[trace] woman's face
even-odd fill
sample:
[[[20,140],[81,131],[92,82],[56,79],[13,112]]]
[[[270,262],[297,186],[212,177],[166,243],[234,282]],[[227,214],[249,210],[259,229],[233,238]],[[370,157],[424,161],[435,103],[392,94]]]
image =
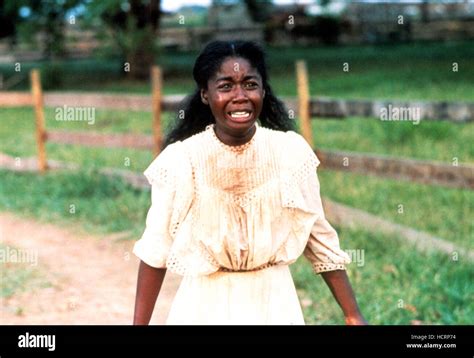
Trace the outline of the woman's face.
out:
[[[260,114],[265,93],[263,89],[261,77],[257,70],[250,65],[249,61],[240,57],[228,57],[222,64],[217,72],[208,81],[208,89],[201,89],[201,96],[204,103],[209,105],[216,122],[215,131],[219,139],[226,144],[231,145],[237,145],[245,143],[250,140],[255,132],[255,123]]]

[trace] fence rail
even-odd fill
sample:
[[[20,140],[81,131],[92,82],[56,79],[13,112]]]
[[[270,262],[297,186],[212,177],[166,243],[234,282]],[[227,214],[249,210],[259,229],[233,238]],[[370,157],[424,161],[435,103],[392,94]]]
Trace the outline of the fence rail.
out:
[[[135,134],[109,134],[85,132],[50,131],[47,131],[47,141],[60,144],[72,144],[86,146],[90,147],[123,148],[143,149],[150,150],[154,148],[154,141],[152,136]]]
[[[474,120],[474,103],[435,101],[408,101],[386,100],[349,100],[325,98],[316,98],[311,101],[311,112],[313,116],[324,117],[337,117],[341,118],[353,116],[370,117],[380,118],[382,113],[389,113],[397,111],[399,114],[404,112],[419,113],[419,119],[424,120],[447,120],[457,122],[466,122]]]
[[[454,165],[432,161],[426,161],[393,157],[363,153],[356,153],[336,151],[327,151],[317,150],[316,152],[321,162],[321,166],[325,168],[357,173],[364,174],[370,174],[382,177],[411,181],[426,184],[440,185],[457,188],[461,188],[474,189],[474,165],[462,164]]]
[[[474,121],[474,103],[466,102],[424,101],[369,100],[351,100],[322,97],[312,97],[309,104],[310,113],[312,117],[329,118],[345,118],[354,116],[380,118],[382,111],[387,112],[396,110],[400,112],[411,110],[419,110],[420,120],[447,120],[455,122],[469,122]],[[71,92],[67,93],[47,92],[44,96],[44,104],[48,107],[57,107],[68,106],[139,111],[152,111],[152,96],[144,95],[89,93]],[[0,91],[0,107],[26,106],[31,105],[31,94],[24,92],[10,92]],[[183,108],[184,95],[169,95],[162,97],[161,106],[163,111],[177,111]],[[288,108],[297,116],[299,111],[297,99],[285,98],[284,101]]]
[[[25,92],[14,92],[0,91],[0,107],[8,107],[29,106],[33,106],[33,99],[31,93]]]
[[[401,237],[407,242],[421,251],[437,251],[445,253],[451,257],[455,253],[468,260],[474,263],[474,251],[458,245],[446,240],[432,235],[426,232],[419,231],[403,225],[395,223],[359,209],[350,207],[323,197],[323,204],[326,215],[330,222],[343,227],[354,228],[361,228],[365,230],[382,232],[386,235]]]
[[[34,106],[37,122],[37,137],[40,166],[45,170],[45,140],[57,143],[83,145],[91,147],[105,147],[109,148],[126,147],[137,149],[153,149],[157,155],[161,142],[161,111],[178,111],[184,107],[183,95],[162,96],[162,82],[160,68],[154,67],[151,72],[152,80],[152,95],[141,95],[70,92],[55,92],[43,93],[37,70],[32,71],[32,93],[18,92],[0,92],[0,107]],[[310,128],[310,117],[327,118],[344,118],[353,116],[381,118],[381,110],[392,108],[419,108],[420,119],[447,119],[456,122],[474,121],[474,103],[449,102],[408,101],[353,100],[335,99],[323,97],[309,98],[307,73],[304,69],[304,61],[297,64],[298,88],[299,98],[285,98],[285,104],[295,115],[300,115],[301,128]],[[461,188],[474,188],[474,165],[452,165],[445,163],[388,157],[370,154],[317,150],[323,167],[339,170],[412,181],[429,184],[435,184]],[[152,112],[153,136],[137,134],[106,134],[86,132],[45,131],[43,106],[54,107],[81,107]],[[307,133],[305,137],[312,147],[312,140]]]

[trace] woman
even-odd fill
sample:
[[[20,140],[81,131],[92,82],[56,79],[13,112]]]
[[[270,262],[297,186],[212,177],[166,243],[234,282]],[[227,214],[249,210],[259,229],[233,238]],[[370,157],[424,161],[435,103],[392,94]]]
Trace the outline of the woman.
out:
[[[227,42],[217,41],[209,44],[197,58],[193,71],[198,90],[188,99],[186,110],[166,139],[165,148],[144,172],[152,187],[152,204],[148,212],[145,232],[133,249],[140,260],[134,320],[134,324],[148,324],[167,269],[184,276],[169,313],[167,324],[305,324],[288,264],[293,263],[302,253],[309,259],[316,273],[320,272],[344,312],[346,324],[365,324],[346,274],[345,265],[350,262],[348,255],[340,249],[337,234],[325,218],[319,192],[319,183],[316,172],[319,160],[304,139],[293,131],[293,123],[285,112],[283,105],[273,94],[268,82],[263,50],[254,43],[241,41]]]

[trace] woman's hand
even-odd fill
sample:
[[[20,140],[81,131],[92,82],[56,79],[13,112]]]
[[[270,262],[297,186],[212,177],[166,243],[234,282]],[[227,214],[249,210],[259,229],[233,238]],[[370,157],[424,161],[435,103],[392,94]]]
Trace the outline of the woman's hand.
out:
[[[342,309],[345,317],[345,321],[346,325],[368,325],[367,321],[363,317],[360,311],[346,273],[344,270],[335,270],[321,273],[323,278],[333,294],[338,303]]]
[[[144,262],[140,261],[137,283],[137,290],[136,294],[134,318],[133,325],[148,325],[154,309],[155,304],[163,282],[166,272],[166,268],[157,268],[150,266]]]
[[[368,323],[361,314],[356,316],[347,316],[345,317],[345,321],[346,325],[368,325]]]

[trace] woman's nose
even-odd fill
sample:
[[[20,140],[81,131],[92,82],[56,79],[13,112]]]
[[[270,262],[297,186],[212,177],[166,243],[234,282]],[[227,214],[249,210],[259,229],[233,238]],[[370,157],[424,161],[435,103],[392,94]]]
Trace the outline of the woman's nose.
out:
[[[245,89],[241,86],[239,85],[234,87],[236,88],[235,89],[233,95],[233,101],[240,101],[244,100],[244,101],[248,100]]]

